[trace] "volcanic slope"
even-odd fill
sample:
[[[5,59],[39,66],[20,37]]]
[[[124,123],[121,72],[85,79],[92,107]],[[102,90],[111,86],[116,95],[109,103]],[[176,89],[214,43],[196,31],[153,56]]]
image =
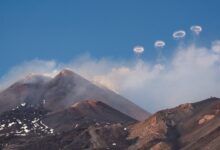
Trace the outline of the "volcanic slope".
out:
[[[68,107],[77,102],[88,100],[92,100],[92,99],[100,101],[125,114],[137,120],[145,120],[149,115],[149,113],[127,99],[110,90],[106,88],[97,86],[91,82],[87,80],[81,76],[71,71],[71,70],[66,69],[57,74],[54,78],[50,78],[43,76],[39,75],[35,75],[29,76],[24,79],[19,81],[12,85],[8,88],[0,93],[0,114],[5,111],[8,111],[22,103],[28,103],[34,105],[39,105],[40,103],[44,103],[44,108],[52,112],[60,111]]]

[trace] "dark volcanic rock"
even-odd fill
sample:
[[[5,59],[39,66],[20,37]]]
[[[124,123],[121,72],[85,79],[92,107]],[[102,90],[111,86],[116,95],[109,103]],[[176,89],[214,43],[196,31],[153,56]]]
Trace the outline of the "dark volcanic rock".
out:
[[[34,136],[44,136],[49,134],[53,134],[53,129],[50,128],[42,122],[42,118],[47,114],[47,111],[41,106],[37,106],[35,107],[26,103],[22,103],[22,104],[11,110],[3,113],[0,116],[0,145],[4,147],[5,146],[7,145],[9,141],[13,141],[13,140],[23,138],[21,137]],[[18,141],[14,142],[17,143],[17,142]]]
[[[117,138],[121,138],[123,132],[125,136],[125,130],[122,132],[122,127],[137,121],[127,116],[105,104],[101,102],[93,100],[79,102],[64,110],[56,112],[50,112],[44,108],[44,104],[38,105],[32,105],[24,103],[9,111],[2,113],[0,117],[0,146],[5,149],[56,149],[60,148],[71,149],[70,146],[79,147],[83,147],[89,144],[89,147],[98,147],[109,146],[110,143],[106,141],[111,139],[107,136],[110,135],[112,140],[116,140]],[[72,139],[67,139],[69,137],[74,138]],[[71,140],[70,143],[67,141]],[[117,146],[122,146],[121,144]]]
[[[157,112],[146,120],[142,122],[135,123],[134,120],[125,115],[124,115],[103,103],[94,100],[77,103],[66,109],[56,114],[52,114],[48,113],[43,115],[42,121],[51,129],[51,125],[55,128],[54,133],[40,134],[42,135],[32,134],[18,137],[14,136],[7,136],[1,139],[3,148],[8,150],[15,149],[21,150],[25,149],[32,150],[46,150],[50,149],[57,150],[108,150],[106,149],[115,150],[193,150],[203,149],[208,150],[218,150],[220,146],[220,99],[215,98],[211,98],[200,102],[184,104],[172,109],[168,109]],[[69,128],[66,131],[60,128],[61,126]],[[51,118],[48,123],[45,120]],[[57,121],[57,126],[53,126]],[[71,127],[72,122],[74,125]]]
[[[21,145],[17,145],[16,149],[20,149],[41,150],[46,150],[50,149],[57,150],[63,149],[61,150],[105,150],[103,149],[110,150],[120,150],[127,149],[128,145],[130,145],[134,142],[132,140],[128,140],[126,139],[128,135],[128,130],[125,130],[125,126],[121,124],[101,124],[99,125],[91,125],[90,127],[86,128],[79,128],[72,130],[68,132],[63,132],[59,134],[47,136],[42,138],[27,139],[26,142]]]

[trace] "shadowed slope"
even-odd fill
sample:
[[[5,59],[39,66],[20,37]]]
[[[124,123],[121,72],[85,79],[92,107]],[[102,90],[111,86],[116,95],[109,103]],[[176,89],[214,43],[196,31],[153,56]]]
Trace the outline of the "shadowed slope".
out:
[[[92,124],[98,124],[102,123],[106,124],[106,123],[110,124],[115,123],[120,123],[124,124],[128,123],[132,123],[136,122],[135,120],[128,116],[114,109],[107,105],[102,102],[93,100],[88,100],[86,101],[78,102],[74,104],[68,108],[64,109],[64,110],[53,113],[49,113],[43,120],[46,124],[57,131],[64,131],[69,130],[72,128],[76,128],[83,125],[84,126],[88,126]]]

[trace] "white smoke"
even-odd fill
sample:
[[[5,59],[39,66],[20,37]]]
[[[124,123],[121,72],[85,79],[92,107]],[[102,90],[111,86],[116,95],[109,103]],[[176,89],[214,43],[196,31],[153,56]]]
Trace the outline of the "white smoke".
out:
[[[58,67],[56,62],[52,60],[50,61],[45,61],[36,59],[34,60],[25,62],[21,64],[10,69],[9,72],[0,78],[0,91],[6,88],[10,85],[17,81],[22,79],[28,76],[33,75],[39,74],[42,75],[47,76],[51,76],[51,77],[57,73],[57,69]]]
[[[173,33],[173,38],[177,40],[179,39],[183,39],[186,35],[186,32],[182,30],[180,30]]]
[[[87,56],[81,57],[67,64],[63,64],[52,61],[48,61],[36,60],[22,64],[11,69],[0,81],[1,89],[6,87],[20,78],[24,77],[29,73],[41,73],[49,75],[53,75],[62,69],[67,67],[78,73],[97,84],[107,87],[126,97],[145,109],[153,112],[163,108],[172,107],[182,103],[193,102],[213,96],[220,97],[220,42],[216,41],[212,43],[211,48],[203,47],[198,47],[194,45],[190,45],[186,47],[178,47],[173,56],[169,58],[166,64],[153,64],[149,62],[141,60],[131,61],[118,61],[106,59],[97,60]]]

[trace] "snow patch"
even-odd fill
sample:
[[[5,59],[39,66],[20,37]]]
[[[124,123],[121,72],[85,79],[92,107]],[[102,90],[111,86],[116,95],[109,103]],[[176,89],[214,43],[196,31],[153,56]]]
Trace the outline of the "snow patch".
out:
[[[112,143],[113,147],[114,146],[118,145],[116,143]]]
[[[16,124],[15,122],[12,122],[8,124],[8,127],[10,127]]]
[[[26,106],[26,103],[25,102],[20,104],[22,105],[20,106],[24,106],[22,107]]]

